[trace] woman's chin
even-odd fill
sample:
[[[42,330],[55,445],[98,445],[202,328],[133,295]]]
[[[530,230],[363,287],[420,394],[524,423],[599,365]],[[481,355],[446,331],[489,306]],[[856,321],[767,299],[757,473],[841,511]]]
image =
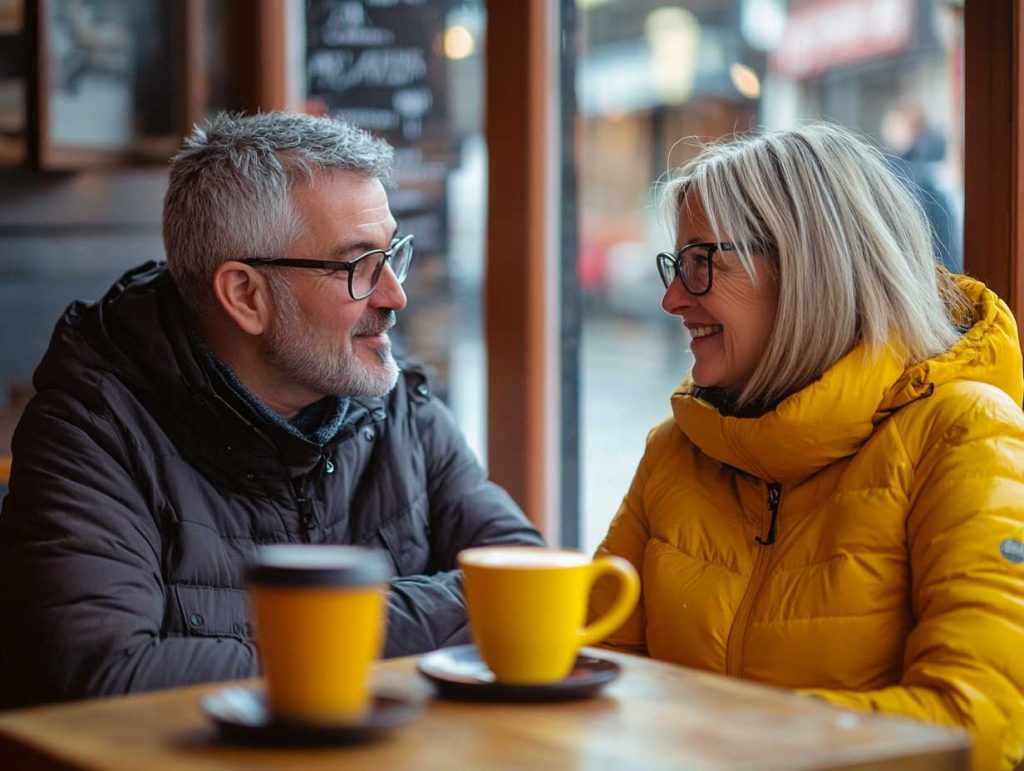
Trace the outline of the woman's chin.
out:
[[[721,378],[716,372],[709,372],[698,364],[691,370],[691,377],[694,383],[699,387],[708,388],[719,386]]]

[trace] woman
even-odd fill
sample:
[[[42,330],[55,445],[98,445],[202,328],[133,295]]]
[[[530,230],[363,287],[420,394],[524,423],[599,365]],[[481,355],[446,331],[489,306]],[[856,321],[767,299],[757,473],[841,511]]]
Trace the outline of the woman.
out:
[[[1011,768],[1024,754],[1024,433],[1022,361],[1014,320],[1004,303],[979,282],[936,269],[928,225],[916,200],[895,179],[876,150],[837,126],[815,125],[713,146],[685,166],[664,194],[677,225],[675,252],[658,255],[666,311],[681,318],[692,339],[693,370],[672,398],[673,418],[652,430],[634,481],[598,553],[625,556],[643,576],[643,598],[637,610],[609,644],[660,659],[805,691],[842,706],[904,715],[967,728],[973,737],[975,768]],[[592,614],[600,613],[611,599],[600,585],[592,599]]]

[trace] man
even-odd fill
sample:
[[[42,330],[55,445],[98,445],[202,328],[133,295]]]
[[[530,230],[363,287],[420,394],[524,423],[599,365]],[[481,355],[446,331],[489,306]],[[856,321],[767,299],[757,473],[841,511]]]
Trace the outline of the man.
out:
[[[12,479],[0,520],[0,699],[17,704],[117,693],[254,675],[259,672],[244,590],[244,566],[261,542],[357,543],[387,551],[398,577],[391,585],[386,655],[411,654],[469,639],[455,553],[471,545],[543,543],[511,499],[487,478],[419,369],[398,370],[387,333],[407,301],[401,285],[412,259],[412,237],[400,234],[384,193],[391,166],[391,147],[357,129],[324,118],[276,113],[245,117],[221,115],[193,133],[174,160],[163,213],[167,268],[151,262],[124,275],[97,304],[73,303],[60,321],[34,381],[37,391],[14,435]]]

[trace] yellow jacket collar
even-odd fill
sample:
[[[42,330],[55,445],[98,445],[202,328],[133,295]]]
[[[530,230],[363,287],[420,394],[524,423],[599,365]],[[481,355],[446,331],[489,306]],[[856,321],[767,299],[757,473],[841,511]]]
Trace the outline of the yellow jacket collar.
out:
[[[696,397],[692,380],[686,379],[671,399],[677,426],[708,456],[765,480],[788,483],[802,480],[839,459],[854,454],[872,434],[875,424],[912,401],[929,396],[936,386],[956,380],[972,380],[993,384],[1006,392],[1019,404],[1024,396],[1024,377],[1015,321],[1004,303],[979,282],[960,276],[959,285],[973,304],[971,327],[949,351],[907,368],[892,350],[871,358],[863,345],[858,345],[809,386],[783,400],[775,409],[755,418],[724,416],[713,405]]]

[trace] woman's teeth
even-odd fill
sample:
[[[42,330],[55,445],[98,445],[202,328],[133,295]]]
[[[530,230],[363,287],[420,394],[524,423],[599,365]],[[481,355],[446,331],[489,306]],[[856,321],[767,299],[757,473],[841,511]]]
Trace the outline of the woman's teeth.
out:
[[[690,329],[690,334],[693,339],[698,339],[722,331],[723,327],[720,325],[711,325],[707,326],[695,327]]]

